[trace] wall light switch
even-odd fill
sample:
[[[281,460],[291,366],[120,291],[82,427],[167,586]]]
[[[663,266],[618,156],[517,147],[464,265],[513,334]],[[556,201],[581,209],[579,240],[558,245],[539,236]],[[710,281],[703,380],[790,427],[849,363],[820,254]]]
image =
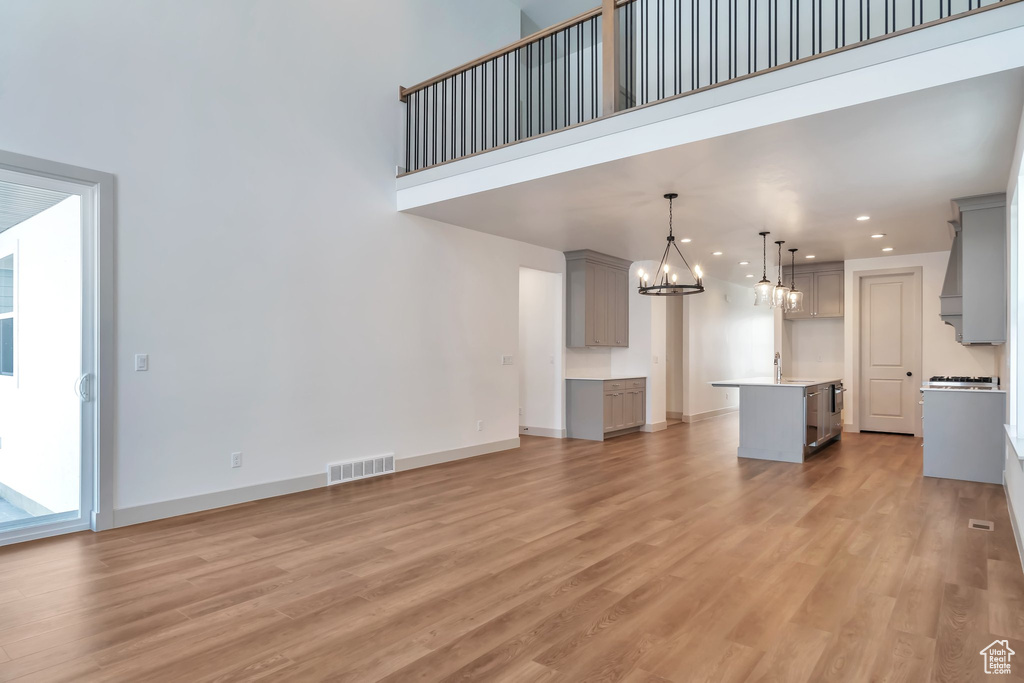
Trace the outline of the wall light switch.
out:
[[[135,370],[139,372],[148,371],[148,354],[135,354]]]
[[[510,355],[502,355],[502,366],[510,366],[514,364],[514,357]]]

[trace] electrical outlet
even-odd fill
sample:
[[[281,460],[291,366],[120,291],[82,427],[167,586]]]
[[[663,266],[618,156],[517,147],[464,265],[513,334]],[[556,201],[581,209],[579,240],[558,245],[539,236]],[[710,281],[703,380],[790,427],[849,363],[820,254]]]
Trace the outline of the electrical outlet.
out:
[[[135,371],[139,372],[148,371],[148,354],[135,354]]]
[[[483,431],[484,422],[482,420],[478,420],[476,424],[476,429],[478,432]]]
[[[231,454],[231,468],[238,468],[242,466],[242,452],[235,452]]]
[[[524,411],[522,407],[519,407],[519,414],[521,417],[524,413]]]
[[[653,364],[658,364],[659,362],[659,357],[656,355],[654,355],[652,359],[653,360]]]

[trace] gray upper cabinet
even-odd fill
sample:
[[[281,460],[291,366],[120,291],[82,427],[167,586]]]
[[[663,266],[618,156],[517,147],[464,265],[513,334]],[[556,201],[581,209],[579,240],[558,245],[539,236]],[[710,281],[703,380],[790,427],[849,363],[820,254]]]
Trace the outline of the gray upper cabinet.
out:
[[[629,338],[629,261],[588,250],[566,252],[567,272],[567,323],[566,334],[568,347],[628,347]]]
[[[829,318],[840,318],[844,316],[844,302],[845,282],[844,267],[842,263],[821,263],[796,265],[794,276],[789,268],[784,269],[784,283],[793,282],[798,290],[803,292],[804,310],[798,313],[783,313],[786,320]]]
[[[954,327],[957,341],[963,344],[998,344],[1006,342],[1007,309],[1006,294],[1006,231],[1005,194],[991,194],[953,200],[955,219],[949,223],[954,231],[954,239],[940,298],[940,317],[948,324]]]
[[[812,290],[814,303],[813,316],[817,318],[843,317],[844,311],[844,270],[834,270],[814,273]]]

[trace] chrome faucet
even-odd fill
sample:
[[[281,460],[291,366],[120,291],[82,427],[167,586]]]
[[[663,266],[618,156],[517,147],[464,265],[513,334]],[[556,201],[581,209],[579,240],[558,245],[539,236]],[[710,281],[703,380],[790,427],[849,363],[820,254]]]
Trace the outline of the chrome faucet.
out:
[[[782,384],[782,371],[781,354],[777,351],[774,356],[774,380],[775,384]]]

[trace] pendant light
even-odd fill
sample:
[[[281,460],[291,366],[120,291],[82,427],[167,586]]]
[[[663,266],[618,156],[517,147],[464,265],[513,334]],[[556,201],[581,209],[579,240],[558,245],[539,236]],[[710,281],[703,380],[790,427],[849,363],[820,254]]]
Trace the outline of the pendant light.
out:
[[[790,288],[786,286],[782,283],[782,259],[781,254],[782,246],[785,242],[780,240],[775,242],[778,246],[778,281],[773,290],[771,306],[784,308]]]
[[[640,269],[638,273],[639,285],[638,289],[640,294],[651,296],[677,296],[697,294],[705,291],[702,281],[703,274],[699,264],[691,268],[679,249],[673,233],[673,200],[679,196],[675,193],[668,193],[663,196],[669,201],[669,232],[667,238],[667,244],[657,270],[652,274]],[[679,275],[683,268],[670,263],[673,250],[678,257],[693,283],[679,282]]]
[[[763,245],[763,271],[762,280],[755,285],[755,306],[760,305],[769,305],[771,301],[772,283],[766,276],[766,238],[771,232],[763,231],[758,234],[762,237]]]
[[[799,250],[795,248],[791,248],[788,250],[791,254],[791,283],[790,290],[786,298],[785,312],[792,313],[803,312],[803,301],[804,293],[796,288],[795,283],[795,253]]]

